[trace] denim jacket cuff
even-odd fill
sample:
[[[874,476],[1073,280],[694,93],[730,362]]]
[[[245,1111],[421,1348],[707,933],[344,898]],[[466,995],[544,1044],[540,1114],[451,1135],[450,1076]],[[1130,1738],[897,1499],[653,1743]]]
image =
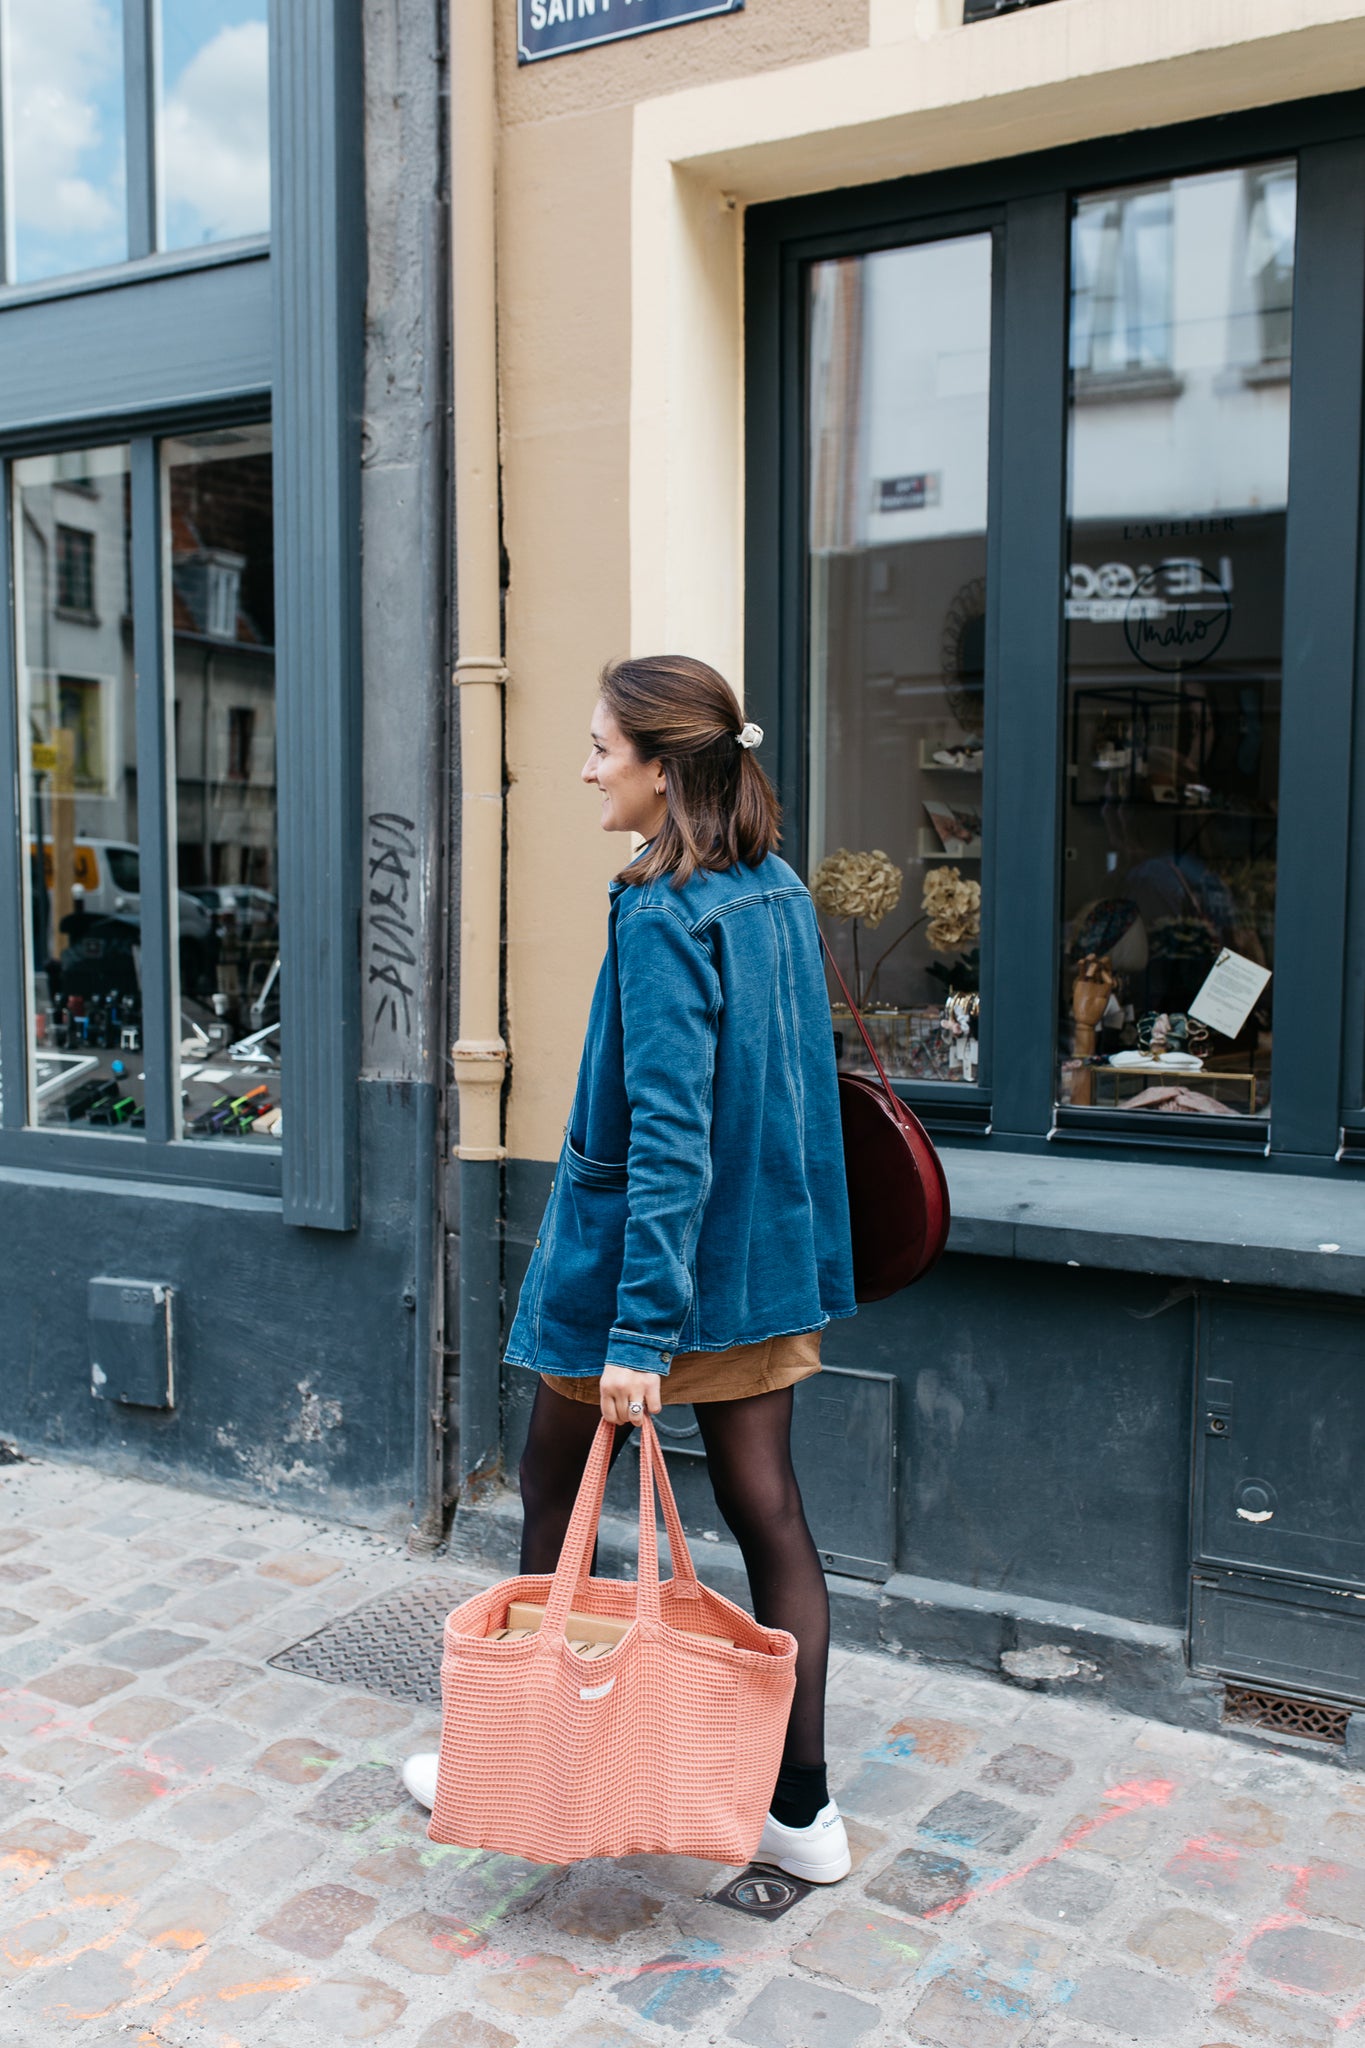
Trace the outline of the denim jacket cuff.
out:
[[[674,1354],[673,1349],[661,1349],[657,1340],[645,1337],[637,1333],[614,1329],[609,1334],[605,1364],[633,1371],[652,1372],[667,1376]]]

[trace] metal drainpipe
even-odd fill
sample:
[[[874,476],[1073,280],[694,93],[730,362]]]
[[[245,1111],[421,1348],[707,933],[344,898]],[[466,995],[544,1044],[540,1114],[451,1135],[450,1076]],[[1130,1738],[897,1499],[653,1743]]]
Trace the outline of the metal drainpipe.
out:
[[[454,415],[457,651],[453,680],[460,694],[460,839],[459,1034],[452,1055],[458,1102],[460,1261],[460,1490],[462,1498],[497,1469],[500,1445],[500,1224],[502,1164],[502,1096],[508,1051],[501,1035],[503,803],[503,689],[500,559],[496,289],[494,0],[450,0],[452,239],[452,394]]]

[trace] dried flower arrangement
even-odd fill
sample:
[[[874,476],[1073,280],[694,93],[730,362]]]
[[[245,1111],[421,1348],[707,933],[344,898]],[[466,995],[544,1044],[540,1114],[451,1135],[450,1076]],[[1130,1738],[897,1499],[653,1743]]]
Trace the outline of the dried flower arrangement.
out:
[[[817,908],[829,916],[852,921],[855,999],[861,1008],[870,1000],[881,964],[908,935],[927,922],[927,941],[936,952],[951,952],[980,935],[980,883],[964,879],[955,865],[927,869],[922,885],[921,916],[908,925],[877,958],[864,978],[859,959],[859,925],[875,929],[900,902],[904,874],[880,848],[860,853],[841,848],[821,861],[810,880],[811,893]],[[946,979],[944,969],[935,967],[931,971]]]
[[[842,847],[821,861],[811,880],[811,894],[818,908],[834,917],[857,920],[874,930],[901,900],[903,873],[881,849],[856,853]]]
[[[923,907],[929,918],[927,936],[929,944],[935,951],[947,953],[956,950],[969,940],[979,938],[980,929],[981,890],[979,881],[964,879],[956,866],[931,869],[925,875],[923,890]]]

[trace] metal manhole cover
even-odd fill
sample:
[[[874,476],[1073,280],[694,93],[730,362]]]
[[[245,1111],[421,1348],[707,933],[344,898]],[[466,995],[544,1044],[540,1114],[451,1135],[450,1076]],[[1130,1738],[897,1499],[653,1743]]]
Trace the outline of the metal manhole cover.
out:
[[[753,1865],[711,1896],[711,1902],[725,1905],[755,1917],[775,1919],[783,1915],[810,1893],[813,1887],[805,1882],[759,1865]]]
[[[270,1658],[270,1666],[329,1683],[347,1685],[424,1705],[439,1705],[443,1625],[448,1614],[478,1589],[453,1581],[427,1581],[365,1604]]]

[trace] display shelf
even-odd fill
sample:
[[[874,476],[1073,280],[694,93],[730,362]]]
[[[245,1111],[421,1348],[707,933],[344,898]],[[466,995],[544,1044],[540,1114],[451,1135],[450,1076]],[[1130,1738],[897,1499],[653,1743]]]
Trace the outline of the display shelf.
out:
[[[978,755],[973,765],[957,765],[940,762],[933,759],[934,745],[949,746],[953,742],[934,742],[921,738],[919,745],[919,765],[921,770],[941,774],[979,776],[982,772],[982,754]]]
[[[952,852],[945,848],[932,827],[921,825],[918,829],[918,853],[921,860],[963,861],[979,861],[982,854],[982,845],[980,839],[964,842],[962,851]]]

